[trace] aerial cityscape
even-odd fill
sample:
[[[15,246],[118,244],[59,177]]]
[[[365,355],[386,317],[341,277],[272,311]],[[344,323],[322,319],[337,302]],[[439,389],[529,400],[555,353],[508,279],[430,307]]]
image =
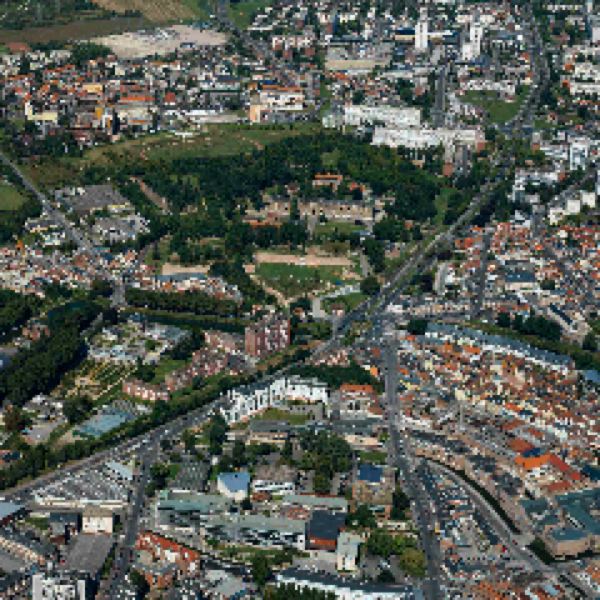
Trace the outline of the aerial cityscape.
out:
[[[0,5],[0,599],[529,600],[600,599],[600,1],[582,0],[3,0]]]

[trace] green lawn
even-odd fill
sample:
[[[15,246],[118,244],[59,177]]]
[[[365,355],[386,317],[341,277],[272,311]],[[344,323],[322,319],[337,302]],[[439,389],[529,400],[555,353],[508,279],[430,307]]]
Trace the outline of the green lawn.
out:
[[[158,253],[158,258],[155,258],[154,247],[153,247],[146,253],[145,258],[145,264],[154,267],[160,267],[169,260],[169,251],[170,243],[169,239],[161,238],[156,245]]]
[[[320,125],[313,123],[299,123],[290,128],[242,124],[227,124],[209,125],[205,131],[192,133],[190,138],[182,138],[166,132],[151,134],[135,139],[125,139],[117,143],[98,146],[86,151],[82,157],[45,158],[35,163],[26,163],[22,169],[43,188],[53,189],[80,181],[82,172],[87,168],[94,165],[103,167],[112,165],[117,170],[135,163],[171,162],[182,158],[199,157],[211,157],[236,155],[262,149],[267,145],[287,138],[318,131]]]
[[[186,361],[181,360],[177,360],[169,358],[165,358],[156,365],[155,370],[154,376],[152,382],[155,384],[162,383],[167,375],[172,372],[184,366]]]
[[[333,283],[341,280],[343,268],[339,267],[326,266],[320,267],[274,263],[262,263],[256,267],[256,275],[269,286],[277,290],[289,298],[323,288],[327,282]]]
[[[344,296],[340,296],[335,298],[327,299],[323,302],[324,307],[327,312],[330,312],[331,308],[334,304],[343,304],[347,313],[352,310],[362,303],[366,299],[365,295],[359,292],[355,292]]]
[[[490,121],[497,124],[503,124],[515,117],[519,110],[524,100],[527,89],[519,94],[518,94],[514,102],[509,102],[502,100],[496,92],[481,91],[467,91],[463,97],[466,102],[479,106],[488,111]]]
[[[253,418],[255,419],[262,420],[285,421],[291,425],[302,425],[307,421],[307,417],[305,415],[297,414],[293,414],[284,410],[275,408],[270,408]]]
[[[18,190],[13,185],[4,182],[0,182],[0,211],[12,211],[17,209],[24,203],[25,199]]]
[[[377,450],[373,450],[371,451],[364,451],[360,452],[360,459],[365,462],[380,464],[386,463],[387,459],[387,455],[385,452]]]
[[[251,24],[254,14],[265,7],[269,6],[271,0],[243,0],[236,3],[229,3],[229,16],[236,26],[241,29],[244,29]]]
[[[364,226],[358,225],[352,222],[334,221],[329,221],[327,222],[318,224],[315,229],[315,237],[320,238],[328,238],[335,234],[349,235],[364,229]]]

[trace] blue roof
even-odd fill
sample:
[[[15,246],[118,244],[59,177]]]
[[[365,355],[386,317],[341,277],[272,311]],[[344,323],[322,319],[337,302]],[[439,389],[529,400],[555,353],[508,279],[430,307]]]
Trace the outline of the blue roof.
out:
[[[250,481],[250,474],[246,471],[240,471],[238,472],[226,472],[219,474],[218,479],[230,492],[234,493],[242,491],[247,491]]]
[[[597,370],[587,370],[583,372],[584,377],[587,381],[591,383],[600,384],[600,372]]]
[[[582,468],[582,473],[587,477],[593,481],[600,481],[600,468],[594,465],[588,464]]]
[[[571,528],[564,528],[560,529],[551,530],[551,534],[554,539],[558,541],[575,541],[584,538],[587,534],[583,531],[579,529]]]
[[[4,501],[0,503],[0,520],[3,520],[9,517],[23,509],[23,505],[18,504],[11,502]]]
[[[365,463],[359,466],[358,477],[359,481],[365,481],[371,483],[379,483],[382,478],[383,472],[382,468],[374,465]]]

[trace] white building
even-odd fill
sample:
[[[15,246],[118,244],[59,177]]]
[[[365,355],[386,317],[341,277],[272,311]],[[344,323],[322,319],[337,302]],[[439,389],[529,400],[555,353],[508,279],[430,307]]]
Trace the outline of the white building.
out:
[[[348,578],[343,578],[321,573],[294,568],[290,568],[277,573],[276,580],[278,585],[293,585],[299,588],[306,588],[334,594],[336,599],[343,600],[423,600],[424,597],[420,589],[407,585],[400,585],[396,586],[373,583],[364,583]]]
[[[429,39],[428,18],[427,9],[422,6],[419,21],[417,22],[415,34],[415,50],[418,52],[426,52],[428,48]]]
[[[86,600],[92,597],[92,592],[90,583],[86,578],[71,577],[65,573],[57,574],[34,573],[32,577],[32,600]]]
[[[376,127],[373,136],[373,145],[385,145],[394,148],[403,147],[415,150],[441,146],[446,148],[461,144],[477,150],[482,150],[485,146],[485,133],[479,129],[459,129],[439,128],[435,129],[421,128],[394,128]]]
[[[247,419],[271,407],[279,407],[290,401],[313,403],[322,403],[328,406],[330,395],[329,387],[324,383],[314,379],[304,379],[292,376],[278,378],[269,383],[243,387],[229,391],[227,404],[221,411],[224,418],[230,424]]]
[[[100,533],[113,534],[114,520],[112,511],[98,506],[88,506],[83,510],[82,517],[82,532],[85,533],[96,534]]]
[[[344,108],[344,124],[350,126],[358,127],[362,126],[383,125],[387,127],[419,127],[421,124],[421,109],[412,107],[375,106],[349,105]]]
[[[360,535],[349,532],[342,531],[338,538],[336,552],[336,565],[338,571],[351,572],[355,571],[358,567],[359,547],[363,541]]]

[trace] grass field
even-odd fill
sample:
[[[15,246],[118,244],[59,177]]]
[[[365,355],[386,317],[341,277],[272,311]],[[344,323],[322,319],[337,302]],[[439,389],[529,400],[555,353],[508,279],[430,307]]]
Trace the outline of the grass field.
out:
[[[144,15],[148,20],[158,23],[197,18],[204,18],[207,14],[207,10],[212,4],[211,0],[94,0],[96,4],[105,9],[121,13],[127,11],[138,11]]]
[[[251,24],[254,14],[270,4],[270,0],[243,0],[237,3],[229,3],[229,17],[239,29],[244,29]]]
[[[318,224],[315,229],[315,236],[319,238],[324,237],[329,237],[333,234],[338,233],[344,235],[349,235],[359,231],[365,227],[351,222],[335,221],[329,221],[327,222]]]
[[[183,367],[187,362],[183,360],[178,360],[167,358],[159,362],[156,366],[153,379],[151,383],[155,384],[159,384],[164,382],[165,376],[179,368]]]
[[[349,312],[361,304],[365,299],[366,301],[366,296],[359,292],[357,292],[330,299],[326,299],[323,303],[324,309],[328,312],[330,312],[333,305],[338,304],[343,304],[346,312]]]
[[[0,212],[5,211],[12,211],[18,209],[23,203],[25,199],[15,187],[8,183],[0,182]]]
[[[525,91],[517,96],[514,102],[508,102],[499,98],[498,94],[494,92],[478,91],[467,91],[463,97],[468,102],[481,107],[489,113],[490,121],[497,124],[503,124],[515,117],[518,112],[525,97]]]
[[[377,450],[372,450],[368,451],[360,451],[360,457],[361,461],[377,464],[385,464],[387,460],[387,456],[386,452]]]
[[[148,27],[149,21],[141,17],[135,17],[119,16],[119,17],[73,21],[73,22],[43,27],[30,27],[18,30],[12,29],[0,29],[0,45],[12,42],[24,42],[32,44],[39,43],[46,43],[51,41],[66,42],[72,40],[88,39],[93,37],[114,34]]]
[[[323,288],[328,283],[336,283],[342,281],[342,268],[329,266],[311,267],[299,265],[272,263],[264,263],[257,266],[256,271],[257,276],[265,282],[268,286],[277,290],[289,298]]]
[[[305,423],[307,419],[307,416],[299,414],[292,414],[287,411],[275,408],[270,408],[265,411],[252,418],[259,420],[265,420],[284,421],[291,425],[301,425]]]
[[[76,182],[85,168],[93,164],[101,166],[113,165],[117,168],[142,162],[172,161],[180,158],[193,157],[209,157],[241,154],[263,148],[267,145],[286,138],[317,131],[319,125],[308,123],[303,123],[292,128],[273,128],[269,126],[257,126],[230,124],[210,125],[205,132],[200,132],[187,140],[168,133],[162,133],[146,136],[136,139],[127,139],[115,144],[96,147],[86,152],[82,158],[67,157],[60,159],[48,159],[34,163],[27,164],[24,169],[31,178],[43,188],[52,189]]]

